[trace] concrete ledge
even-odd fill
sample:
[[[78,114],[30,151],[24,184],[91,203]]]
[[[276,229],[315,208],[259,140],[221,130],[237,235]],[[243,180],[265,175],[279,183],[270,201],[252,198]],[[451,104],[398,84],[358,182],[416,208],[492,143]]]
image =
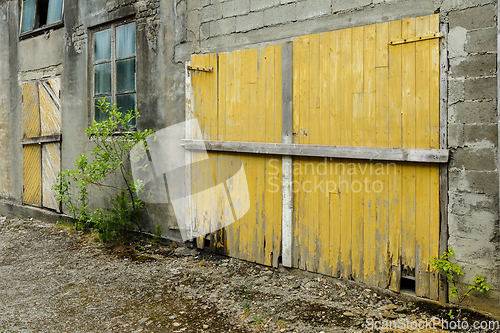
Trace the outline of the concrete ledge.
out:
[[[59,221],[73,224],[75,220],[71,217],[67,215],[58,213],[50,210],[38,208],[33,206],[21,205],[6,201],[0,200],[0,214],[9,218],[15,218],[21,216],[24,218],[33,218],[38,220],[42,220],[51,223],[56,223]]]

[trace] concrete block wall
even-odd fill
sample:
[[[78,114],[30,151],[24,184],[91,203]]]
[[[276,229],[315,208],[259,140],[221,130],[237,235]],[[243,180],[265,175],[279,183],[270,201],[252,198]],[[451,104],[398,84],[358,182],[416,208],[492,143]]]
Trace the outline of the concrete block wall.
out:
[[[455,249],[457,262],[464,267],[464,283],[471,282],[476,273],[483,274],[495,290],[478,299],[471,298],[470,305],[500,315],[499,218],[497,104],[497,0],[262,0],[186,0],[186,41],[175,46],[175,60],[180,63],[187,61],[192,53],[206,53],[230,51],[237,49],[258,47],[270,44],[276,44],[302,35],[413,17],[440,13],[441,21],[449,23],[449,124],[448,129],[451,158],[449,165],[449,196],[448,219],[449,245]]]
[[[456,260],[464,269],[463,283],[471,283],[476,274],[482,274],[495,290],[478,299],[472,298],[469,303],[487,310],[496,306],[498,312],[500,280],[499,267],[499,197],[497,105],[497,1],[476,1],[475,5],[469,2],[469,6],[462,5],[451,8],[447,16],[449,24],[449,119],[448,124],[449,144],[452,154],[449,170],[449,205],[448,209],[449,229],[449,246],[456,250]]]

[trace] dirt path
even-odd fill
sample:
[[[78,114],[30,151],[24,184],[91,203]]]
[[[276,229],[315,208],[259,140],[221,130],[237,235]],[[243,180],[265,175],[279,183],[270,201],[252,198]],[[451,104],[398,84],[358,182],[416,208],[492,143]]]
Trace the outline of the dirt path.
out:
[[[174,250],[137,245],[138,257],[123,249],[111,252],[101,245],[89,241],[89,237],[64,227],[33,220],[0,218],[0,332],[243,332],[368,332],[367,321],[410,320],[422,322],[442,313],[422,308],[422,304],[416,304],[369,289],[333,279],[314,276],[300,276],[233,259],[203,255],[199,251],[182,248]]]

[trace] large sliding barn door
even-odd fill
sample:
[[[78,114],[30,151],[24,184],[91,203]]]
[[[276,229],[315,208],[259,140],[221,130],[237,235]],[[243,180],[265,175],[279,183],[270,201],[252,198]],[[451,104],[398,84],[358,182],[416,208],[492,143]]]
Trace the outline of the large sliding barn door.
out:
[[[198,118],[209,156],[236,156],[243,161],[250,192],[250,212],[231,225],[220,230],[222,212],[211,216],[191,205],[194,219],[201,223],[218,223],[210,240],[212,250],[247,260],[276,265],[278,256],[283,255],[283,265],[355,280],[374,286],[400,291],[402,281],[414,282],[417,295],[438,300],[438,279],[430,265],[431,257],[438,255],[440,234],[439,164],[448,162],[448,151],[440,149],[440,52],[439,15],[433,15],[298,37],[289,45],[192,57],[188,90],[188,118]],[[193,188],[207,175],[192,173]],[[222,170],[213,162],[214,179]],[[196,150],[196,139],[185,147]]]
[[[295,143],[322,145],[405,148],[439,148],[439,37],[439,16],[435,15],[299,37],[294,42],[294,125]],[[348,278],[368,284],[399,291],[401,277],[416,280],[416,294],[437,300],[437,279],[430,266],[430,257],[438,255],[439,235],[439,164],[400,162],[382,162],[351,159],[324,159],[300,157],[294,160],[294,178],[300,186],[294,192],[294,232],[293,265],[300,268]],[[318,184],[320,190],[308,191],[313,184]]]
[[[61,137],[60,87],[60,77],[45,80],[23,83],[23,137],[22,141],[24,158],[23,159],[23,203],[52,209],[60,211],[60,205],[52,188],[57,179],[57,175],[61,167],[61,149],[60,145]]]

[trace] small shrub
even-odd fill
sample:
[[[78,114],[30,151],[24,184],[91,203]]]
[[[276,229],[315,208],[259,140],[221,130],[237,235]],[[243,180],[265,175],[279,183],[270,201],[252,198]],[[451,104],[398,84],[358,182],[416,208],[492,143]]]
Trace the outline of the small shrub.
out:
[[[464,275],[462,271],[464,268],[450,261],[455,252],[450,246],[447,253],[446,250],[440,258],[432,257],[431,260],[431,264],[436,268],[438,272],[446,275],[447,281],[450,285],[450,296],[457,298],[458,302],[457,319],[460,318],[461,313],[462,303],[470,294],[473,291],[478,291],[482,293],[489,291],[490,286],[480,274],[477,274],[473,280],[476,284],[467,286],[467,291],[461,294],[459,291],[457,286],[458,282],[457,280],[459,276]],[[456,318],[455,317],[453,310],[449,310],[448,316],[452,319]]]
[[[109,242],[121,239],[128,240],[136,229],[140,229],[139,219],[143,203],[137,196],[137,191],[142,189],[136,187],[132,175],[132,171],[128,169],[130,164],[130,153],[136,144],[143,142],[146,137],[152,134],[152,130],[135,131],[128,126],[133,120],[139,118],[139,113],[135,111],[121,112],[116,105],[111,105],[103,99],[98,102],[98,109],[107,116],[103,122],[94,122],[85,132],[95,147],[86,154],[82,154],[75,160],[75,170],[65,170],[59,173],[58,182],[52,187],[57,193],[57,197],[69,211],[77,221],[75,225],[77,229],[85,231],[95,230],[101,242]],[[111,196],[109,208],[104,209],[100,208],[89,212],[89,188],[93,188],[107,193]],[[119,187],[110,182],[117,177],[123,180],[123,187]]]

